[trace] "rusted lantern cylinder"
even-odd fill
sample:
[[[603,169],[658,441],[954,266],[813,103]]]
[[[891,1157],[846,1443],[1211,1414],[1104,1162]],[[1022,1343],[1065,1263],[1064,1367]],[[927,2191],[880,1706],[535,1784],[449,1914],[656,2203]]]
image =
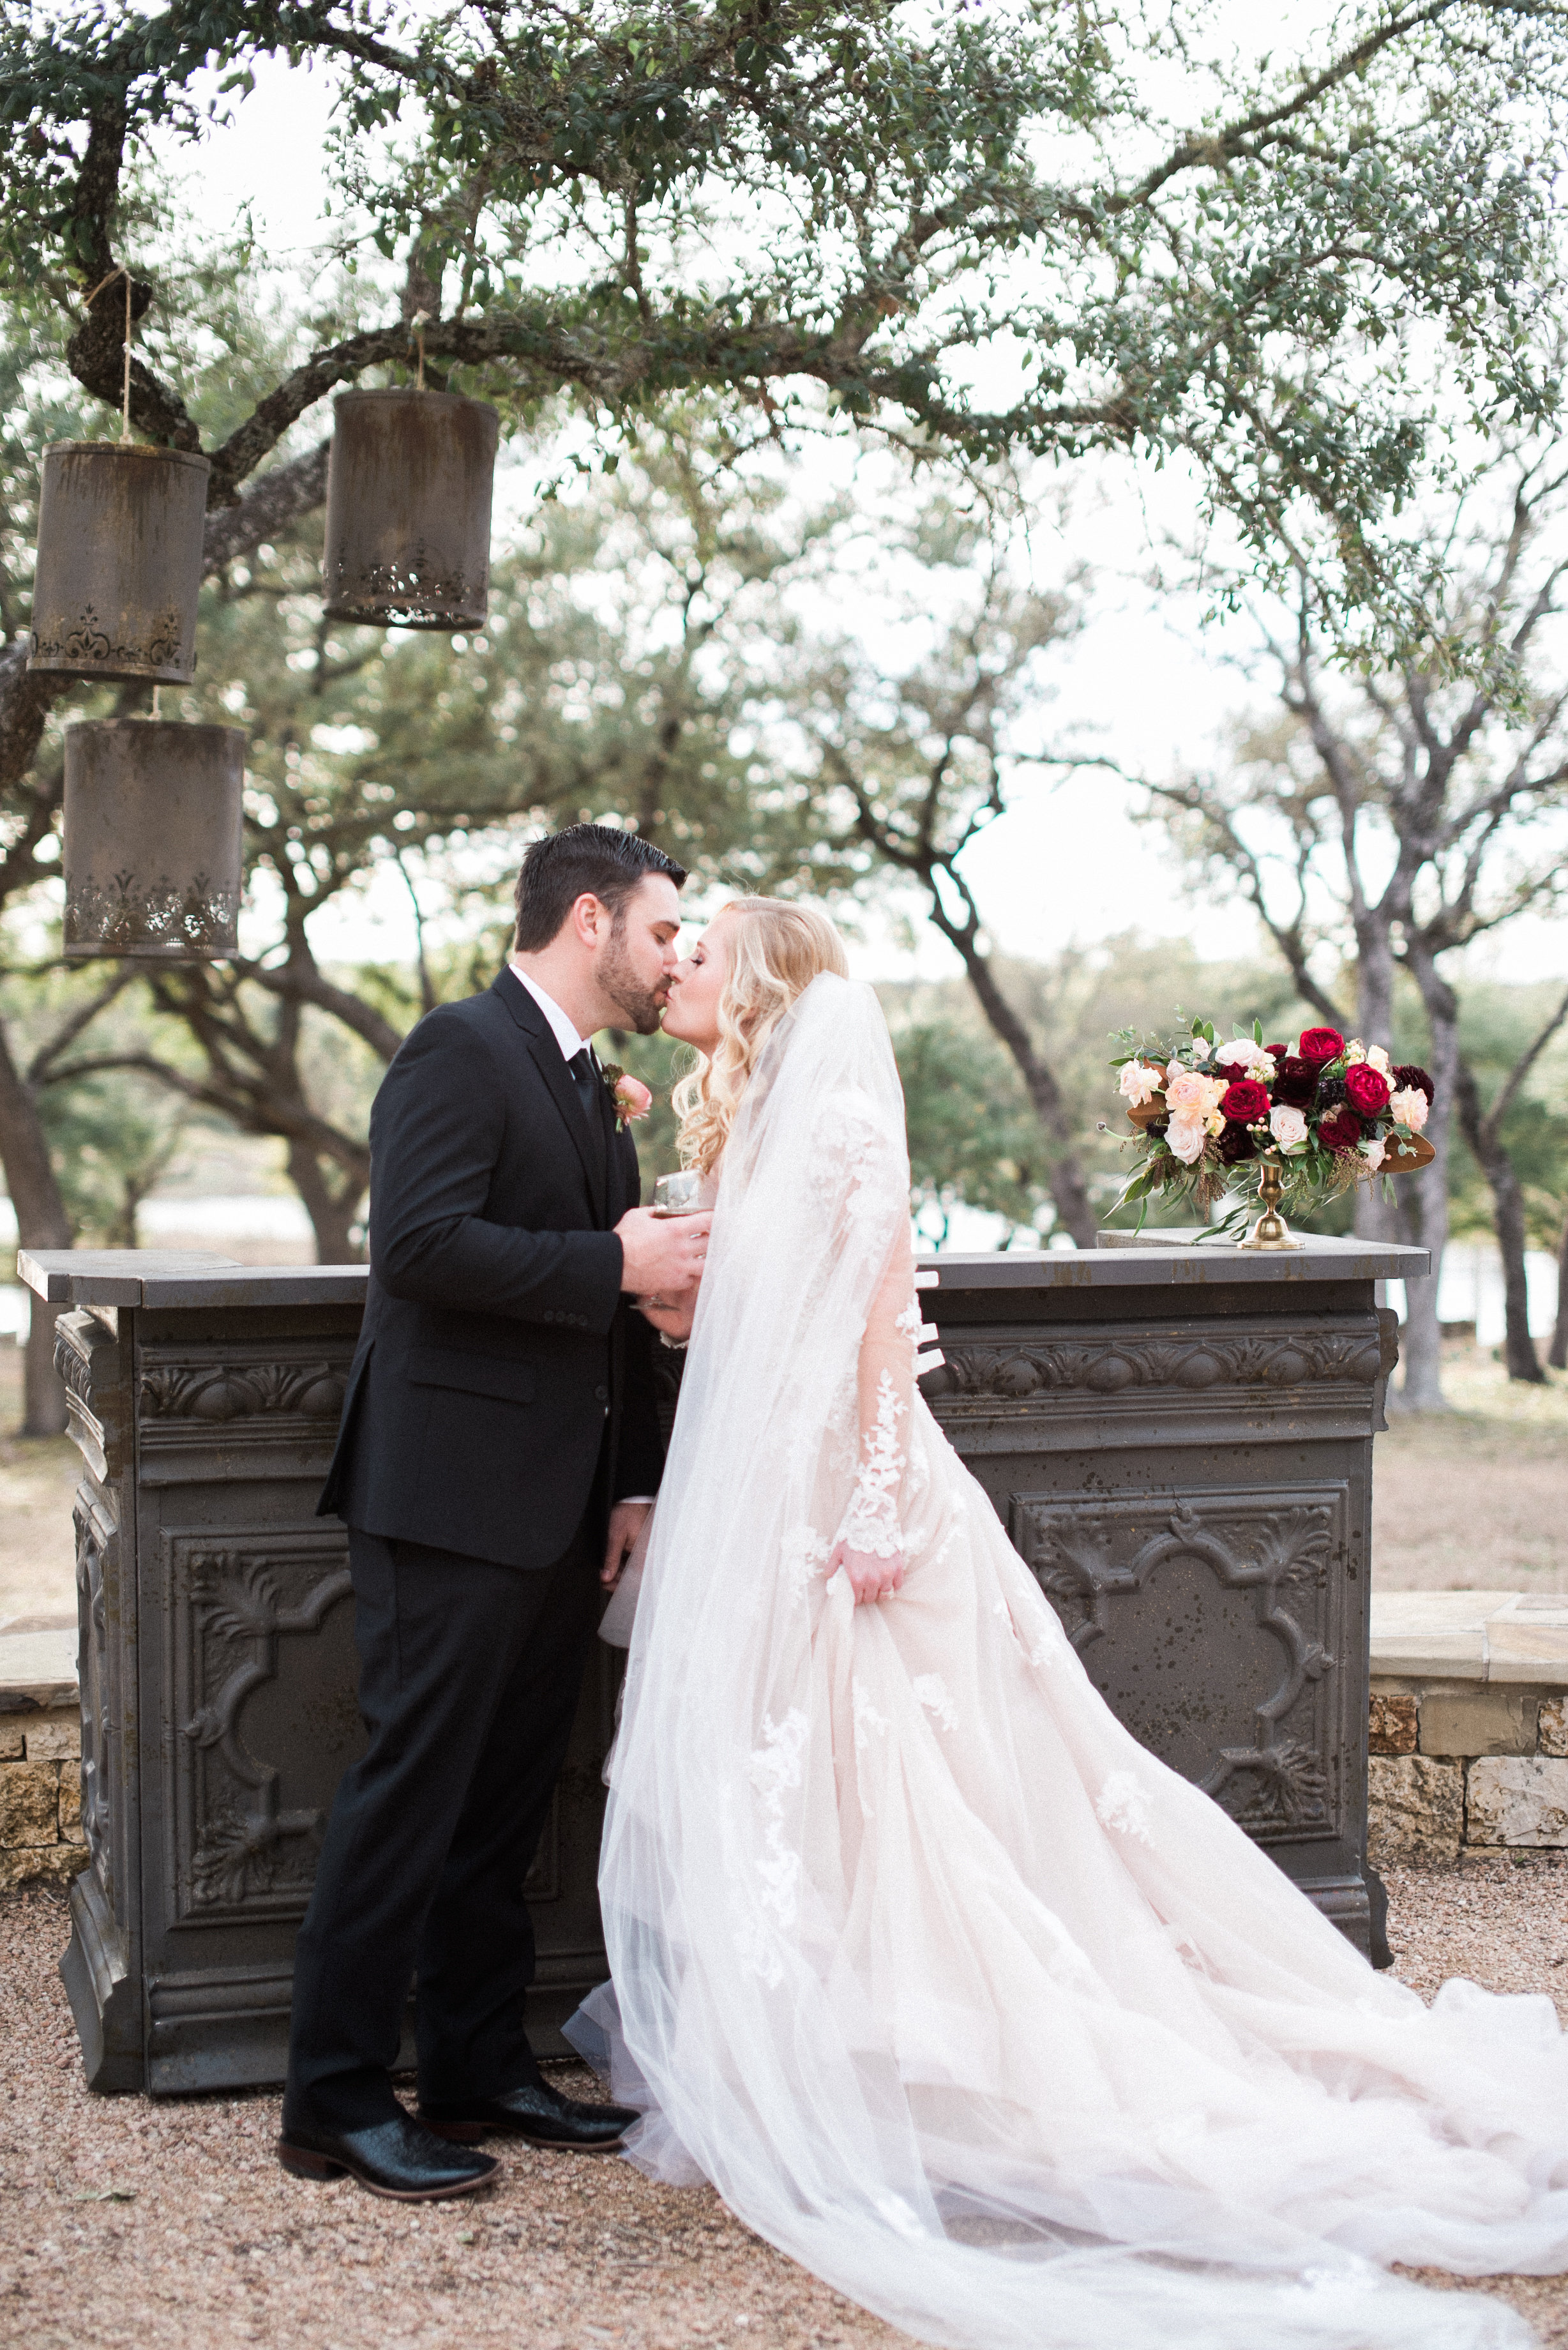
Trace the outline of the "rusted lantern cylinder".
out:
[[[337,397],[327,487],[324,572],[327,618],[366,624],[444,630],[481,627],[486,617],[493,485],[500,420],[493,406],[463,396],[398,389],[356,390]]]
[[[243,786],[245,733],[234,727],[132,719],[76,723],[66,730],[64,778],[65,957],[69,962],[116,957],[173,963],[217,959],[235,953],[243,874]]]
[[[201,583],[209,459],[192,453],[131,444],[66,441],[45,449],[28,669],[90,678],[187,684],[194,674],[197,597]]]

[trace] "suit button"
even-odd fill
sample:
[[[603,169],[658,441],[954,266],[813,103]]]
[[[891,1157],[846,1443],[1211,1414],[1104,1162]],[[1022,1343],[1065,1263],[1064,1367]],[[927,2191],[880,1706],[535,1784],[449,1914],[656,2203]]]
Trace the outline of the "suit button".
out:
[[[595,1388],[595,1399],[602,1403],[608,1402],[608,1392],[607,1387],[599,1386]]]

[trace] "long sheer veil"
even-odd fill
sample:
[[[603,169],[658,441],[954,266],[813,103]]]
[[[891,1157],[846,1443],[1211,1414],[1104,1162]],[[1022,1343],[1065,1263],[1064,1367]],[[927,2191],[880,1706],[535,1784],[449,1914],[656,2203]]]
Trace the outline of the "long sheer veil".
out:
[[[1140,2145],[1107,2117],[1098,2163],[1085,2159],[1081,2125],[1071,2158],[1024,2160],[983,2064],[913,2081],[881,1995],[849,1956],[867,1899],[917,1902],[921,1829],[969,1836],[966,1867],[1001,1872],[1012,1866],[980,1825],[949,1830],[916,1767],[920,1706],[892,1738],[880,1690],[898,1670],[882,1610],[856,1610],[826,1559],[856,1475],[856,1360],[868,1306],[909,1209],[902,1099],[885,1022],[870,989],[824,974],[777,1026],[740,1112],[726,1153],[704,1278],[632,1641],[601,1861],[600,1897],[616,1992],[587,2002],[576,2036],[651,2109],[633,2139],[633,2159],[664,2178],[710,2180],[745,2223],[852,2297],[923,2340],[984,2350],[1507,2350],[1531,2337],[1509,2309],[1481,2295],[1430,2294],[1389,2277],[1354,2249],[1260,2210],[1183,2130],[1186,2088],[1173,2067],[1164,2138]],[[929,1559],[974,1556],[971,1583],[1001,1576],[1015,1631],[1044,1649],[1059,1636],[1048,1607],[961,1469],[940,1465],[940,1438],[916,1400],[932,1467],[919,1538]],[[1001,1894],[1039,1946],[1015,1976],[998,1925],[993,1998],[1006,2006],[1009,1981],[1037,1982],[1041,2033],[1069,2005],[1113,2048],[1124,2025],[1113,1993],[1086,1980],[1044,1885]],[[1397,2038],[1414,1996],[1380,1984],[1304,1906],[1249,1846],[1237,1861],[1243,1889],[1305,1943],[1319,1981],[1345,1981]],[[1160,1800],[1192,1841],[1193,1870],[1242,1842],[1195,1791],[1174,1780]],[[932,1997],[932,2043],[979,2047],[987,2022]],[[1312,2083],[1326,2135],[1291,2160],[1331,2161],[1334,2091]],[[1258,2062],[1282,2084],[1281,2135],[1296,2133],[1287,2062],[1267,2049]],[[1070,1656],[1050,1649],[1072,1703],[1099,1708]],[[992,2024],[1027,2040],[1035,2018],[1004,2012]],[[924,1953],[912,1925],[908,1960],[918,1979]],[[1210,2095],[1210,2048],[1190,2060]],[[1044,1785],[1019,1798],[1056,1806]]]

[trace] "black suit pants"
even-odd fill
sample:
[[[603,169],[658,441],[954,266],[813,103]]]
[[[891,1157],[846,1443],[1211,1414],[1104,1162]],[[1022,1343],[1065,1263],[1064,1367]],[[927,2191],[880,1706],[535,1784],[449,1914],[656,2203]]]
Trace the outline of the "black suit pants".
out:
[[[349,1547],[368,1751],[343,1776],[334,1799],[313,1894],[296,1944],[286,2117],[350,2126],[389,2117],[397,2106],[390,2085],[410,1982],[417,1975],[416,2031],[421,2095],[441,2102],[491,2095],[540,2078],[524,2032],[524,1998],[535,1971],[534,1931],[523,1891],[565,1755],[601,1599],[595,1544],[600,1513],[591,1509],[562,1558],[545,1571],[523,1570],[349,1529]]]

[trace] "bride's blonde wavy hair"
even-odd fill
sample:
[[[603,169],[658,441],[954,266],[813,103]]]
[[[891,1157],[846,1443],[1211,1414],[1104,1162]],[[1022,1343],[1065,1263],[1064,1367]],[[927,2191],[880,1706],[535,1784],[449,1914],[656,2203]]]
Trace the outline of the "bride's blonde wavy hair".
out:
[[[742,898],[730,901],[718,911],[739,916],[731,932],[732,962],[718,1003],[719,1044],[712,1056],[701,1055],[698,1066],[675,1087],[671,1102],[681,1121],[677,1139],[682,1164],[706,1174],[722,1156],[734,1118],[759,1056],[778,1020],[822,972],[849,976],[843,941],[829,917],[814,908],[769,898]]]

